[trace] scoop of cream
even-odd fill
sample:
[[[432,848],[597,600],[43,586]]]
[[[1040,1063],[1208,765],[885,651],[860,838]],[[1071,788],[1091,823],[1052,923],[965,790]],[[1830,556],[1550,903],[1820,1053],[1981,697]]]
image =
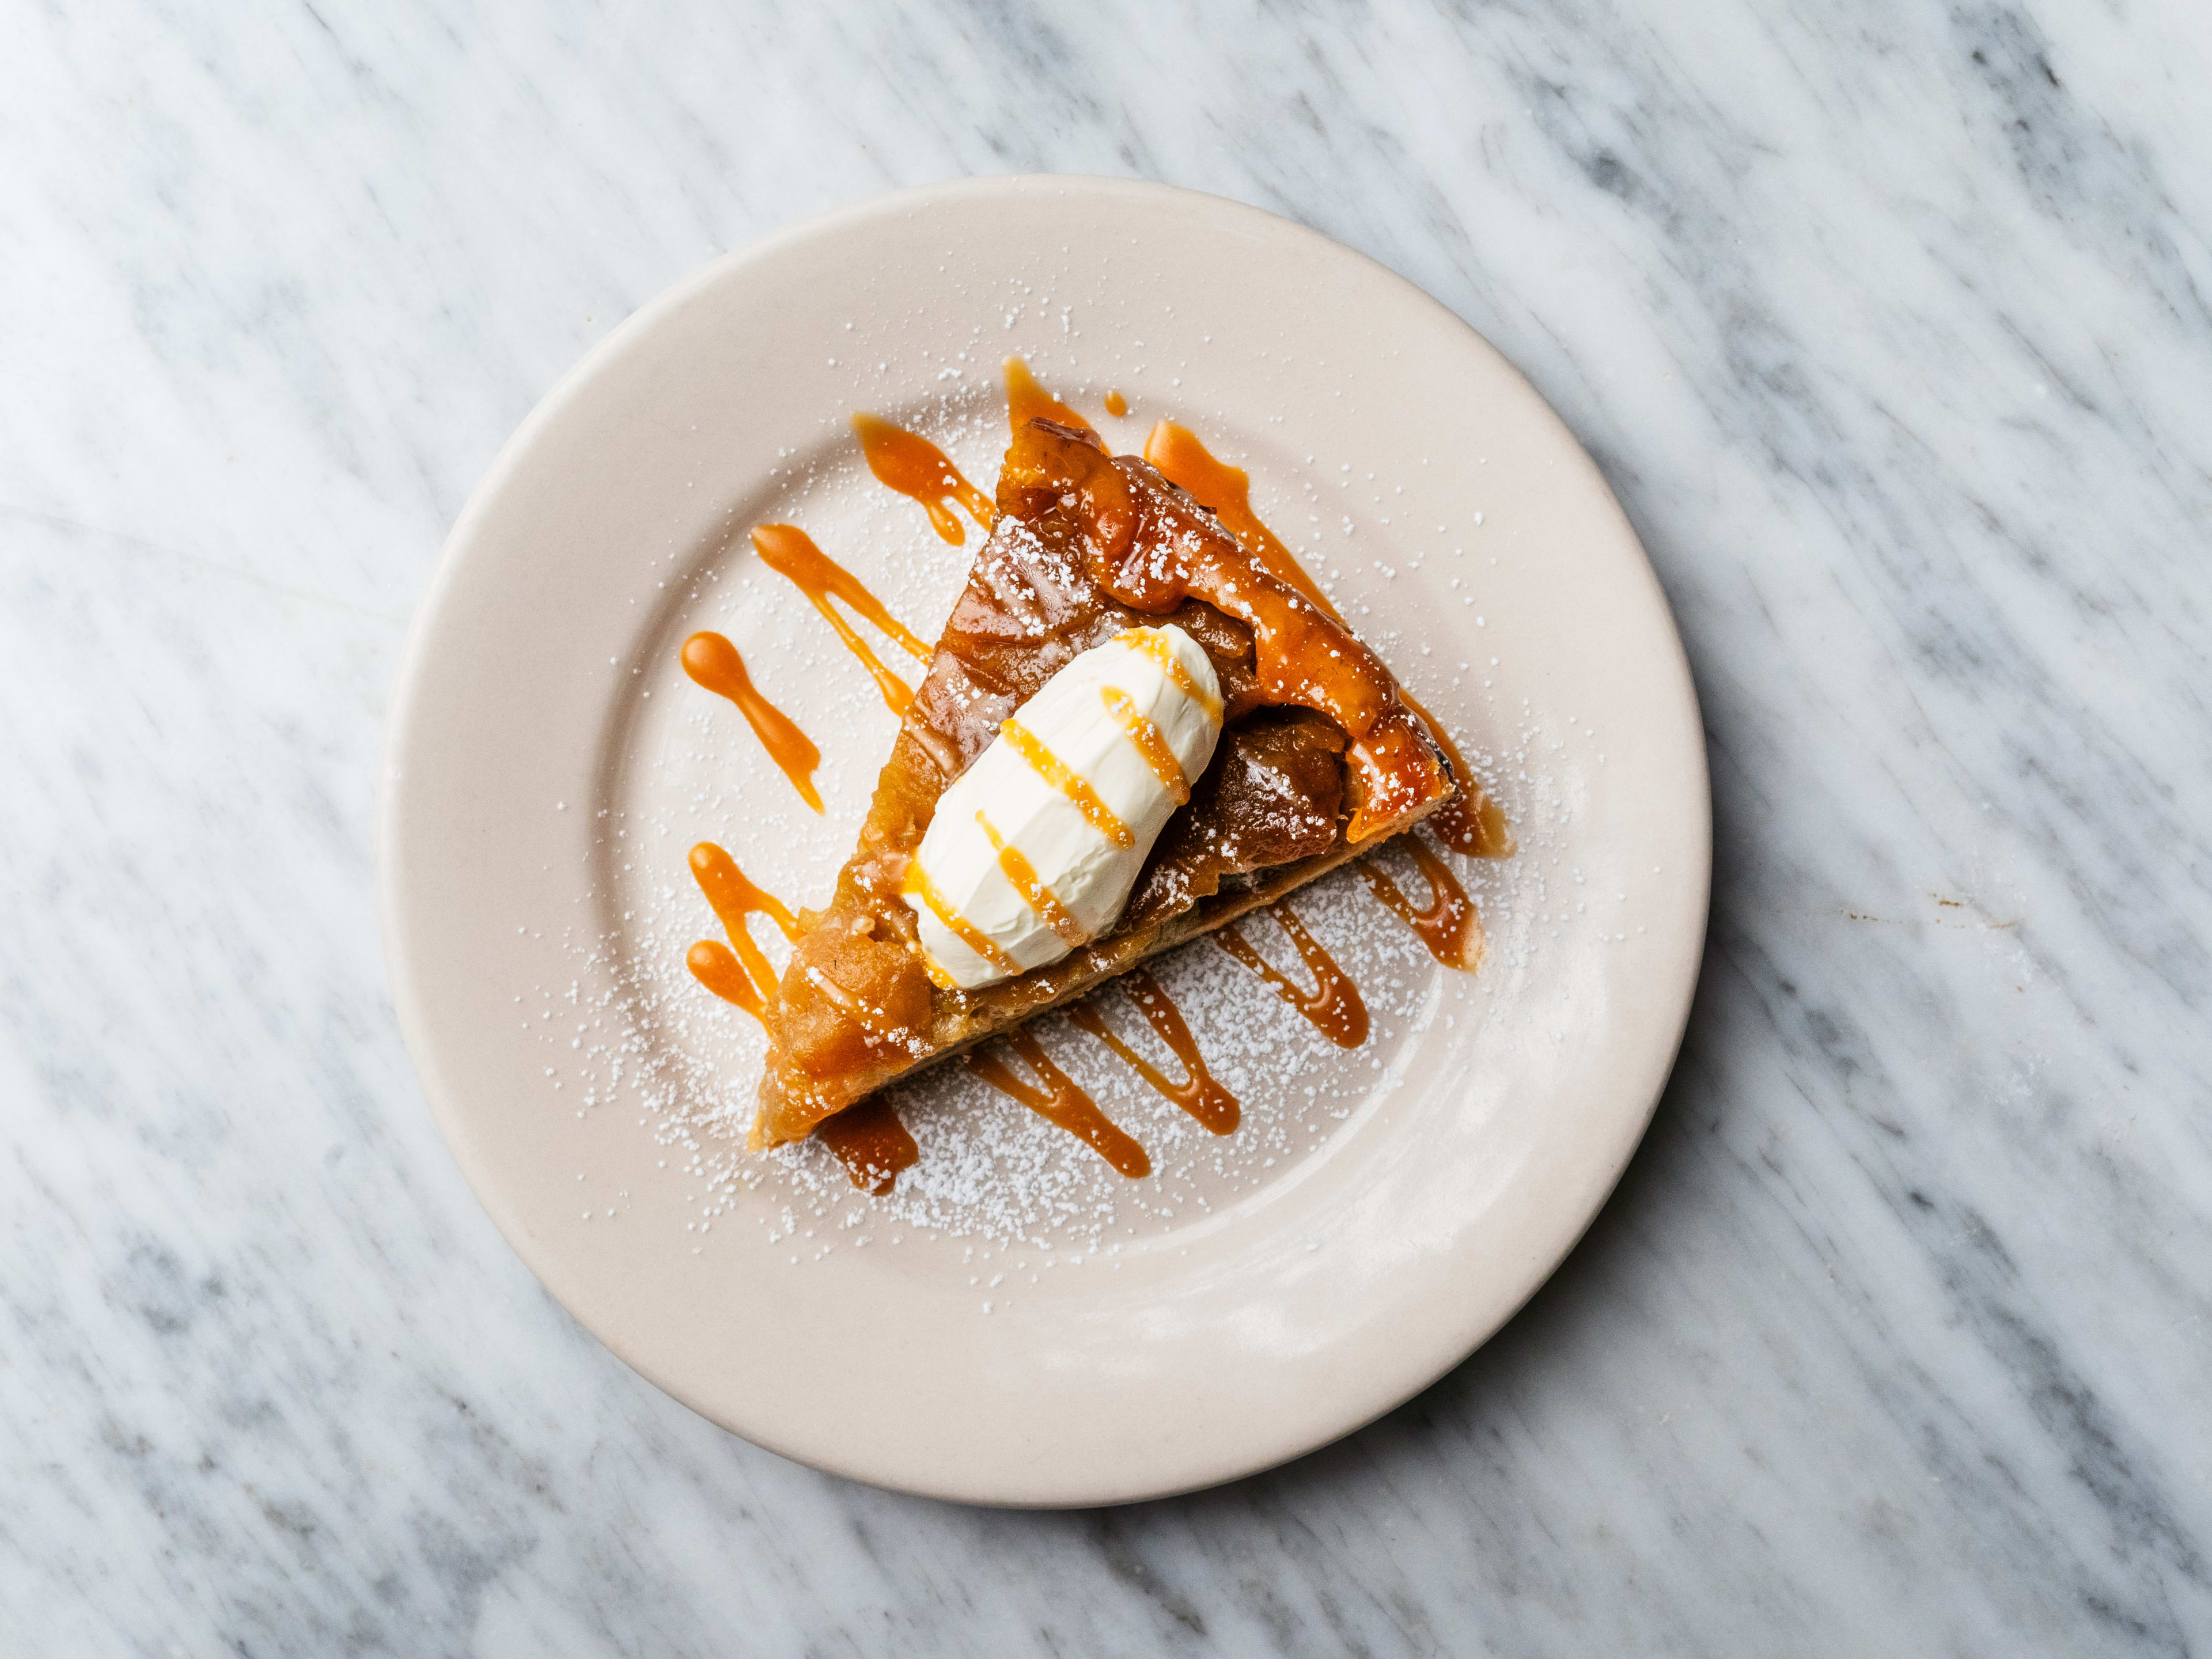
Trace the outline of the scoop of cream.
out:
[[[1000,735],[943,796],[907,874],[902,897],[916,913],[921,945],[934,979],[947,986],[975,990],[1054,962],[1112,927],[1124,908],[1158,835],[1209,763],[1222,726],[1218,677],[1202,648],[1179,627],[1135,628],[1074,658],[1004,724]]]

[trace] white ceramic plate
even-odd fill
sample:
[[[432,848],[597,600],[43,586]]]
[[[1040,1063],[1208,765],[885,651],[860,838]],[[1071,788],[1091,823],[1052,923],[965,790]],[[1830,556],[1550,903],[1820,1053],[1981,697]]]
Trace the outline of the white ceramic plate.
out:
[[[1231,203],[1151,185],[1036,177],[931,186],[814,221],[719,261],[631,318],[550,394],[503,452],[455,528],[415,627],[391,715],[380,820],[381,910],[398,1013],[432,1105],[482,1201],[535,1273],[617,1354],[693,1408],[768,1448],[858,1480],[958,1499],[1024,1505],[1119,1502],[1217,1483],[1314,1449],[1404,1401],[1487,1338],[1556,1267],[1613,1188],[1648,1119],[1683,1030],[1701,949],[1711,865],[1706,764],[1692,689],[1664,600],[1634,536],[1591,463],[1526,381],[1454,315],[1384,269],[1297,225]],[[772,891],[818,902],[850,845],[894,721],[830,629],[749,550],[752,522],[798,521],[926,638],[934,637],[969,561],[863,471],[847,415],[869,408],[924,430],[989,490],[1006,437],[998,364],[1013,352],[1126,452],[1167,415],[1253,474],[1253,500],[1411,687],[1458,732],[1514,821],[1516,856],[1457,868],[1483,904],[1491,950],[1477,975],[1442,970],[1347,871],[1293,902],[1366,994],[1374,1032],[1360,1050],[1333,1048],[1227,955],[1202,942],[1162,970],[1246,1119],[1227,1140],[1208,1137],[1064,1021],[1040,1036],[1156,1159],[1150,1181],[1127,1183],[1074,1141],[954,1068],[902,1097],[925,1158],[888,1200],[855,1194],[818,1146],[753,1159],[740,1148],[761,1049],[757,1031],[685,975],[684,946],[716,931],[684,861],[694,840],[715,839]],[[697,627],[737,640],[761,685],[823,748],[823,817],[807,811],[729,707],[682,678],[678,647]],[[1281,933],[1263,921],[1246,931],[1279,963],[1296,966]]]

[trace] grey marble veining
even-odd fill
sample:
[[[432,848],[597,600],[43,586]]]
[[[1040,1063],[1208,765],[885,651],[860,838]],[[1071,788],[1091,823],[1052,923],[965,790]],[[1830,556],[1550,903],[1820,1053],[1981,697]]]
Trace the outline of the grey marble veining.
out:
[[[0,22],[0,1651],[195,1653],[2201,1653],[2212,1644],[2212,25],[2194,4],[1503,3],[1450,8],[526,6],[57,7],[14,0]],[[446,528],[500,443],[558,374],[631,309],[723,248],[877,190],[968,172],[1054,169],[1153,175],[1285,211],[1374,254],[1439,295],[1523,367],[1598,457],[1650,548],[1683,625],[1711,729],[1719,841],[1711,947],[1680,1067],[1625,1185],[1555,1281],[1468,1364],[1382,1423],[1287,1469],[1188,1499],[1092,1515],[973,1512],[863,1490],[781,1462],[696,1419],[626,1371],[543,1294],[473,1204],[422,1104],[386,1000],[370,893],[374,753],[402,632]]]

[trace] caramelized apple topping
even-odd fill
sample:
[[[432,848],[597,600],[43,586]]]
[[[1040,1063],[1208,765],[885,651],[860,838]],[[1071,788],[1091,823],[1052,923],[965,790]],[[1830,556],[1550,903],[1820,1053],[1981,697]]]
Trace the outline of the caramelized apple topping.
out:
[[[1028,520],[1060,509],[1072,511],[1081,523],[1091,576],[1108,594],[1134,610],[1154,617],[1176,611],[1194,597],[1251,629],[1261,700],[1269,704],[1304,706],[1328,717],[1345,733],[1363,788],[1345,835],[1355,844],[1449,792],[1438,757],[1379,659],[1321,607],[1264,571],[1214,518],[1139,459],[1109,456],[1096,434],[1035,419],[1018,431],[998,487],[1000,510]]]

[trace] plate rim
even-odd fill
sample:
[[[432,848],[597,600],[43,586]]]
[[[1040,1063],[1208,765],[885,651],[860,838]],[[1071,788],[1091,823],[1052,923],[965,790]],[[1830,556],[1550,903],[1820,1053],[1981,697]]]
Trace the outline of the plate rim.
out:
[[[410,619],[391,684],[378,751],[374,849],[379,933],[395,1014],[425,1101],[471,1193],[516,1255],[565,1312],[627,1367],[717,1427],[793,1461],[869,1486],[982,1507],[1043,1510],[1118,1506],[1202,1491],[1280,1467],[1361,1431],[1431,1388],[1498,1334],[1553,1276],[1607,1207],[1644,1138],[1680,1054],[1710,936],[1713,851],[1710,756],[1696,684],[1679,625],[1642,538],[1583,443],[1516,365],[1448,305],[1377,259],[1298,221],[1225,197],[1153,181],[1080,173],[1012,173],[951,179],[885,192],[800,219],[715,257],[655,295],[592,345],[544,392],[496,453],[447,532]],[[976,197],[1016,202],[1037,194],[1085,193],[1116,203],[1192,202],[1273,234],[1306,239],[1399,289],[1447,326],[1468,335],[1526,387],[1634,549],[1672,649],[1669,663],[1695,736],[1696,776],[1682,781],[1697,854],[1684,878],[1696,886],[1694,939],[1674,979],[1677,1003],[1663,1025],[1672,1035],[1633,1127],[1597,1181],[1588,1212],[1551,1254],[1529,1260],[1500,1314],[1372,1409],[1287,1449],[1273,1449],[1228,1470],[1109,1493],[1013,1498],[880,1477],[812,1445],[803,1449],[768,1426],[732,1427],[647,1358],[625,1352],[575,1310],[556,1285],[557,1249],[538,1241],[478,1158],[463,1106],[441,1073],[429,1033],[419,964],[410,957],[393,852],[400,820],[404,738],[416,713],[430,637],[471,542],[543,431],[562,416],[602,373],[668,316],[750,265],[771,263],[790,250],[872,222]]]

